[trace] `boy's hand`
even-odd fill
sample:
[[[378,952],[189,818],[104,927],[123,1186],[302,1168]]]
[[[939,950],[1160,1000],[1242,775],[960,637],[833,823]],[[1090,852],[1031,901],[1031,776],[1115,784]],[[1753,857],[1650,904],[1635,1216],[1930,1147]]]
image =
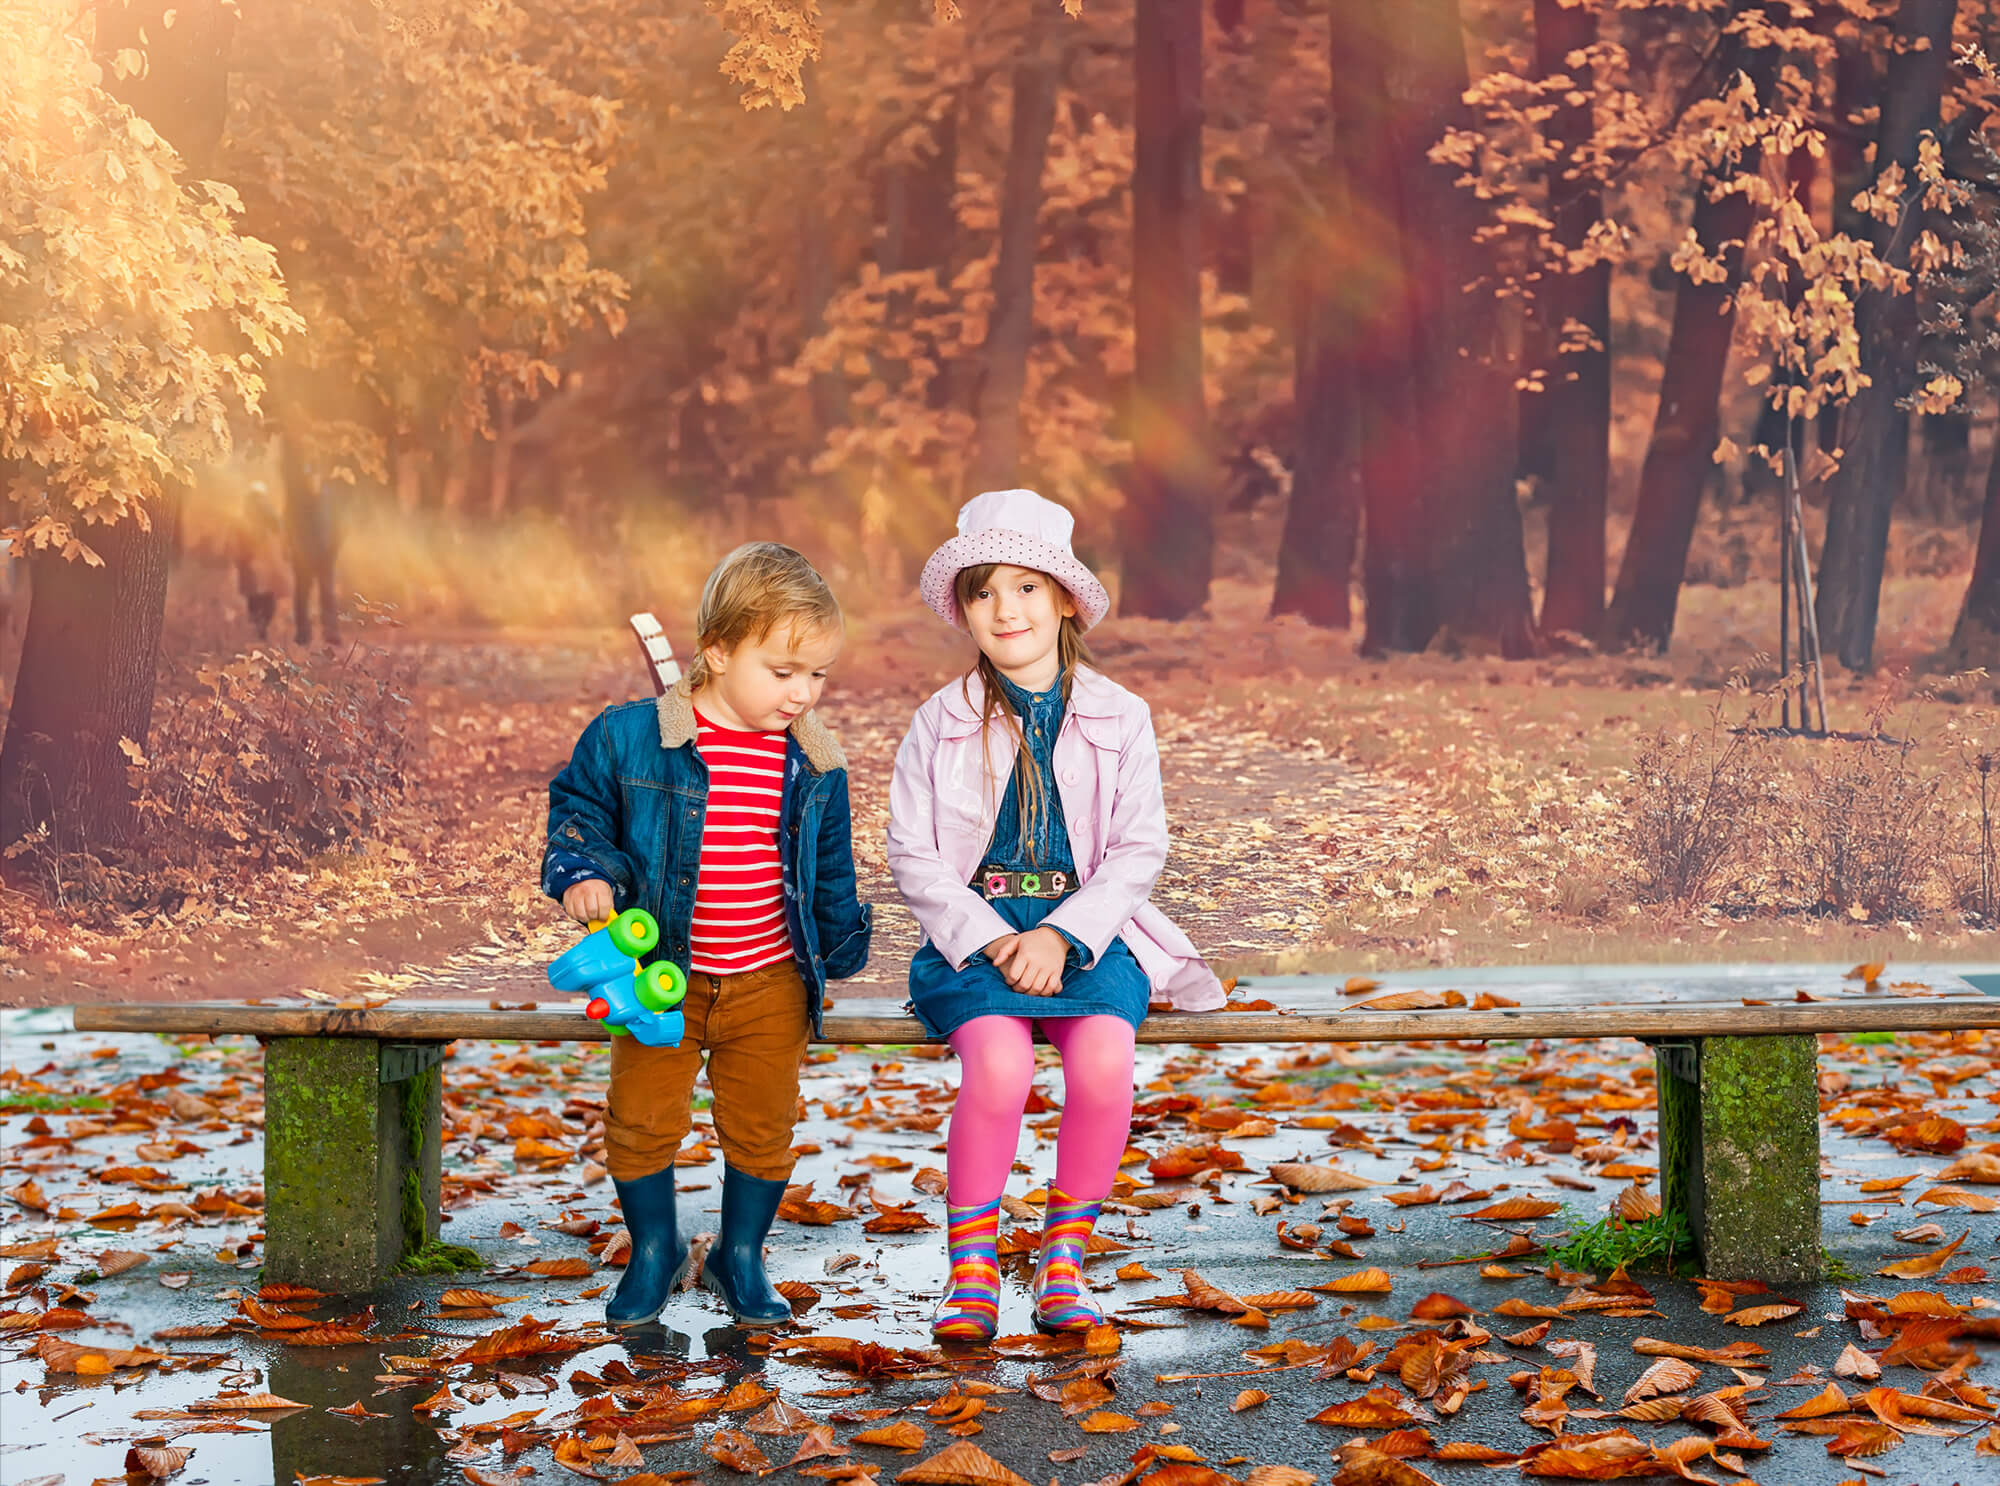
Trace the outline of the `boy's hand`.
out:
[[[573,884],[563,895],[562,907],[571,918],[586,926],[594,922],[606,921],[616,916],[615,901],[611,884],[600,878],[589,878]]]
[[[1060,993],[1070,942],[1057,930],[1041,927],[1013,937],[1013,943],[993,957],[996,965],[1015,990],[1029,995],[1050,996]]]

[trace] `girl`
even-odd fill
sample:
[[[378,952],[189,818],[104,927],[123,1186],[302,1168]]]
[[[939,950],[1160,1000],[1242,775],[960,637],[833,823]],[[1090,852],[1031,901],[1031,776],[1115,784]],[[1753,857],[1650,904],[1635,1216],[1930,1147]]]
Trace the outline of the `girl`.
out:
[[[854,975],[866,965],[871,914],[857,899],[845,759],[814,709],[843,640],[842,613],[824,580],[798,552],[776,543],[753,543],[729,553],[706,581],[698,614],[699,650],[687,677],[657,699],[612,706],[593,720],[552,785],[541,886],[578,922],[596,922],[637,904],[659,921],[662,952],[689,973],[680,1046],[651,1048],[628,1036],[613,1040],[606,1126],[606,1161],[632,1242],[631,1259],[605,1314],[618,1327],[652,1322],[685,1275],[690,1258],[676,1220],[674,1157],[691,1127],[690,1096],[706,1052],[716,1134],[725,1155],[720,1231],[700,1274],[741,1326],[770,1327],[791,1319],[791,1306],[768,1281],[762,1249],[794,1164],[791,1148],[802,1055],[821,1018],[825,982]]]
[[[1155,993],[1183,1012],[1219,1008],[1223,989],[1191,944],[1148,900],[1169,845],[1155,739],[1147,704],[1093,667],[1082,634],[1105,615],[1109,595],[1071,550],[1071,514],[1029,490],[981,493],[960,511],[957,535],[932,555],[921,577],[921,596],[944,620],[969,631],[980,652],[974,667],[920,707],[895,761],[888,840],[889,868],[927,938],[909,970],[913,1007],[932,1035],[946,1035],[961,1061],[961,1082],[947,1134],[949,1285],[931,1329],[940,1341],[990,1341],[998,1327],[998,1206],[1014,1156],[1034,1067],[1033,1030],[1038,1024],[1063,1058],[1065,1102],[1032,1290],[1038,1327],[1082,1330],[1103,1320],[1083,1292],[1081,1264],[1101,1201],[1109,1194],[1130,1130],[1134,1033]]]

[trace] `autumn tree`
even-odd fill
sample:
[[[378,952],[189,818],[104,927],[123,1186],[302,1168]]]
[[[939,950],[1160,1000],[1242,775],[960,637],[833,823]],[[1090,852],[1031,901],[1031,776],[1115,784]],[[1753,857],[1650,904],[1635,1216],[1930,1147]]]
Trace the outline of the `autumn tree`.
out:
[[[33,90],[9,89],[21,120],[8,185],[24,214],[44,196],[77,210],[60,171],[87,161],[102,201],[135,203],[113,216],[133,240],[18,234],[36,258],[0,264],[37,288],[22,312],[51,333],[32,348],[54,368],[9,385],[47,384],[54,406],[0,452],[13,469],[16,544],[35,552],[36,590],[0,772],[0,839],[50,823],[66,848],[119,840],[131,831],[125,764],[143,754],[165,593],[164,524],[173,494],[229,447],[232,420],[258,411],[260,361],[274,372],[276,417],[321,469],[382,474],[387,427],[399,414],[482,431],[493,388],[529,393],[555,378],[554,355],[580,322],[615,319],[622,284],[589,262],[581,200],[601,186],[616,105],[563,86],[522,56],[533,30],[527,11],[505,0],[441,9],[378,7],[366,0],[256,7],[234,25],[234,6],[107,4],[95,33],[104,68],[92,74],[87,41],[48,5],[15,4],[34,24],[7,28]]]
[[[122,839],[131,829],[128,765],[142,754],[150,722],[174,500],[199,468],[228,448],[233,420],[254,414],[263,388],[256,364],[302,326],[287,305],[272,247],[240,232],[241,203],[230,187],[187,177],[207,165],[220,132],[233,8],[204,2],[108,8],[94,49],[68,9],[39,0],[4,0],[0,15],[0,285],[5,327],[0,333],[0,464],[10,540],[32,563],[34,591],[0,763],[0,844],[46,827],[56,847]]]
[[[1350,327],[1358,467],[1364,513],[1365,648],[1374,651],[1421,650],[1442,631],[1519,656],[1535,646],[1519,514],[1513,491],[1512,413],[1498,343],[1489,254],[1478,233],[1482,208],[1460,185],[1469,115],[1465,41],[1455,0],[1420,0],[1410,4],[1358,4],[1335,8],[1335,135],[1344,171],[1345,203],[1365,266]]]
[[[1864,296],[1858,311],[1860,367],[1865,383],[1844,411],[1840,423],[1841,466],[1829,482],[1827,531],[1815,599],[1822,644],[1850,668],[1863,671],[1872,665],[1877,612],[1892,510],[1907,475],[1907,425],[1898,409],[1914,380],[1917,311],[1914,297],[1900,281]],[[1958,0],[1901,0],[1882,100],[1871,193],[1876,203],[1869,229],[1873,250],[1893,271],[1906,270],[1924,228],[1926,199],[1940,170],[1937,133]]]
[[[1536,0],[1533,17],[1536,73],[1551,88],[1568,79],[1568,90],[1549,94],[1547,216],[1560,256],[1543,269],[1535,303],[1541,350],[1548,359],[1526,372],[1535,385],[1525,394],[1547,434],[1543,477],[1548,483],[1548,543],[1540,629],[1594,638],[1603,620],[1606,578],[1605,524],[1609,476],[1611,403],[1610,328],[1610,260],[1587,251],[1603,222],[1602,188],[1589,161],[1596,134],[1590,73],[1599,20],[1593,5]]]

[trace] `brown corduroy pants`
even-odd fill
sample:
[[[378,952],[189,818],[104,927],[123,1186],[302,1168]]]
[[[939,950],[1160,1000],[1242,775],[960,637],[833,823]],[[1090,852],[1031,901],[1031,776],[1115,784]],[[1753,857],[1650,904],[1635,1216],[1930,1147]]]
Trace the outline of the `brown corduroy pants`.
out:
[[[802,1061],[810,1033],[805,986],[796,963],[790,959],[740,975],[691,974],[684,1002],[685,1034],[678,1048],[651,1048],[628,1036],[613,1041],[606,1127],[606,1166],[614,1179],[633,1181],[668,1168],[692,1126],[691,1095],[706,1051],[713,1102],[711,1116],[726,1162],[747,1175],[768,1180],[788,1180],[794,1164],[791,1148]]]

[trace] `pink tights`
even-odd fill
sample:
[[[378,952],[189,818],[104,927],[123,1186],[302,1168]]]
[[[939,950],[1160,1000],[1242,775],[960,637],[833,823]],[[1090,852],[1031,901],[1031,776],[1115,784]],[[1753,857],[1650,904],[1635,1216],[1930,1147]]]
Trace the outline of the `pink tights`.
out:
[[[961,1082],[947,1131],[948,1202],[956,1206],[981,1206],[1001,1197],[1015,1154],[1034,1069],[1033,1022],[1024,1018],[988,1014],[967,1022],[948,1037],[961,1062]],[[1064,1104],[1058,1135],[1055,1185],[1070,1197],[1095,1202],[1109,1193],[1129,1137],[1133,1094],[1134,1029],[1120,1017],[1101,1015],[1043,1020],[1041,1026],[1062,1057]]]

